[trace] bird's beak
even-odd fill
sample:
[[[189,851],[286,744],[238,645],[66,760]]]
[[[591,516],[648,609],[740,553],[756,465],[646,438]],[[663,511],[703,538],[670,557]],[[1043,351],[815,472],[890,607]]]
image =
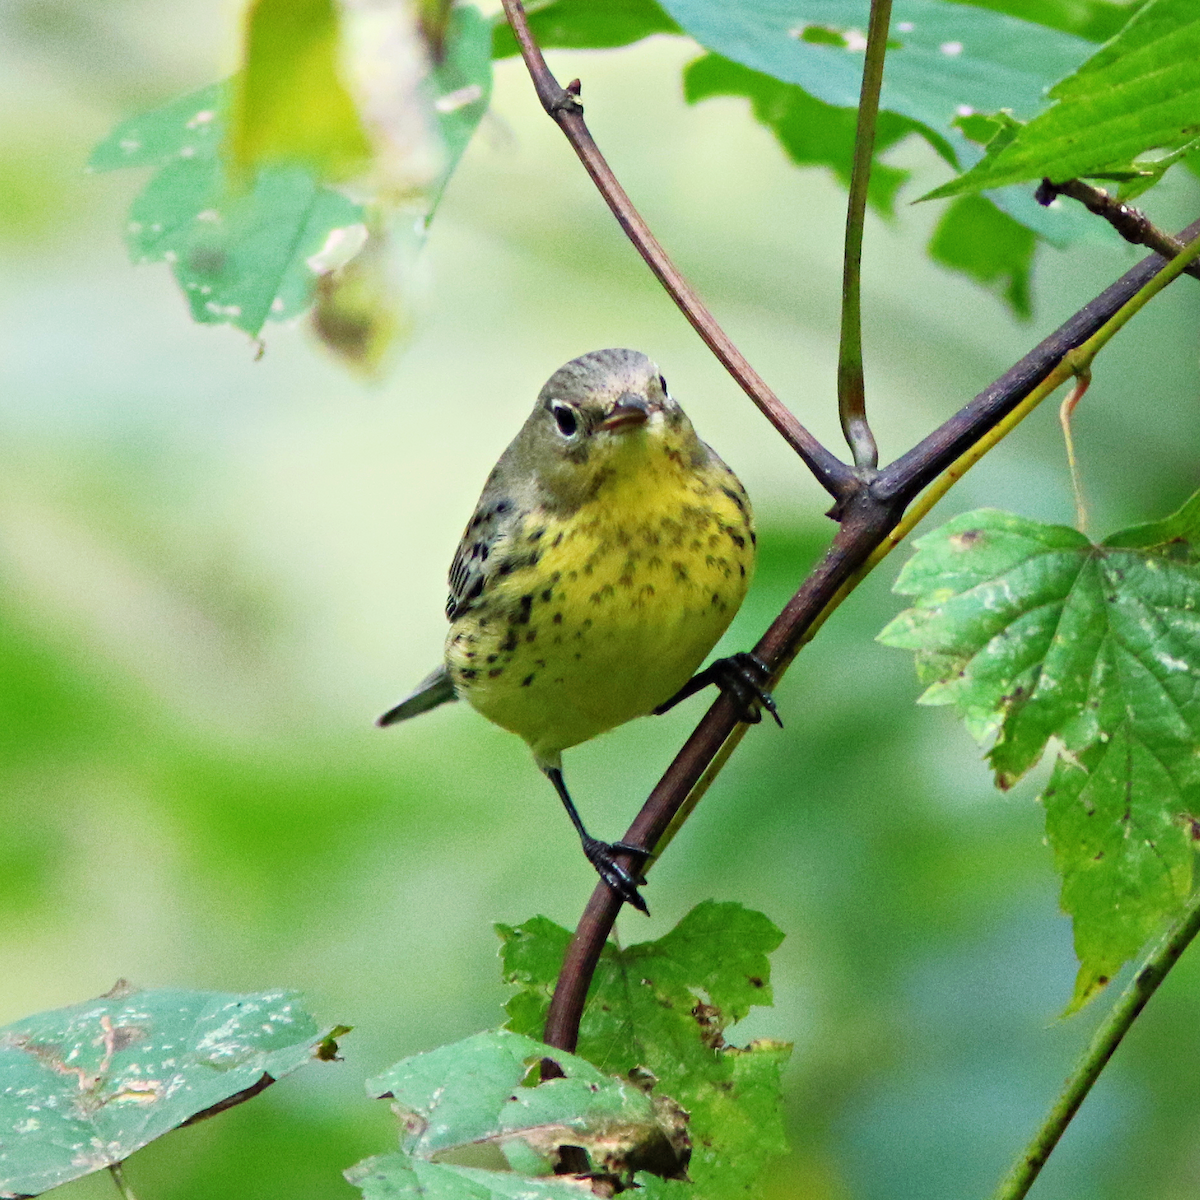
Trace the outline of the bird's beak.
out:
[[[648,401],[644,397],[631,393],[624,393],[618,399],[607,417],[599,424],[598,429],[609,431],[628,429],[644,425],[650,416]]]

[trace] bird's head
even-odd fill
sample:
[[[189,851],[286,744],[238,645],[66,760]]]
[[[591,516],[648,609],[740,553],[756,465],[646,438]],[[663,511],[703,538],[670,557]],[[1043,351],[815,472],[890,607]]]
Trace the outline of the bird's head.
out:
[[[607,349],[586,354],[569,362],[553,374],[541,390],[536,406],[508,453],[538,481],[542,504],[570,509],[595,495],[602,486],[646,469],[657,456],[671,456],[682,469],[695,469],[708,454],[681,408],[670,395],[660,369],[645,355],[629,349]]]

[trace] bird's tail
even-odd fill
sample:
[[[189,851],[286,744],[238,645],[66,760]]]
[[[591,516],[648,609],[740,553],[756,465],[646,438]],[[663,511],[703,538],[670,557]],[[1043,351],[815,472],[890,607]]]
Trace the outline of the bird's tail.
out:
[[[376,724],[381,727],[387,726],[421,714],[440,705],[457,699],[453,683],[446,668],[443,664],[429,674],[408,696],[377,719]]]

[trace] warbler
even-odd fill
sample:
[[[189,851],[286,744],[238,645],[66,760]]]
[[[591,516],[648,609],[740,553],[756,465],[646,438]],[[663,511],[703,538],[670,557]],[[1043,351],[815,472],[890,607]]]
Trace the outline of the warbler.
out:
[[[564,783],[561,752],[636,717],[661,711],[713,681],[731,693],[745,720],[757,720],[761,702],[779,719],[765,686],[769,672],[746,653],[719,661],[696,677],[692,676],[729,624],[746,594],[755,566],[756,539],[750,501],[736,476],[696,434],[653,361],[632,349],[606,349],[580,356],[556,371],[541,390],[532,413],[492,470],[451,564],[446,612],[450,622],[443,663],[377,722],[386,726],[460,698],[491,721],[523,737],[561,798],[589,859],[604,881],[630,903],[647,911],[637,886],[646,881],[614,860],[618,852],[640,861],[652,849],[599,841],[588,834]]]

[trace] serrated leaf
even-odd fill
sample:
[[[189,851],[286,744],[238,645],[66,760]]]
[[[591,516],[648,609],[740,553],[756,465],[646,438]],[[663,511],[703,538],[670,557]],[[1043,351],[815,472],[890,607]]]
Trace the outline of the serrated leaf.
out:
[[[78,1005],[34,1016],[0,1029],[0,1196],[30,1196],[119,1162],[154,1139],[182,1125],[249,1099],[275,1080],[316,1057],[330,1057],[329,1032],[321,1032],[293,992],[276,991],[244,995],[176,990],[139,991],[119,986],[110,995]]]
[[[757,1195],[765,1164],[786,1151],[780,1111],[779,1076],[791,1046],[762,1040],[741,1049],[727,1045],[722,1032],[756,1005],[771,1003],[768,954],[783,938],[768,919],[737,904],[709,902],[699,905],[662,939],[621,949],[610,943],[601,956],[581,1022],[578,1053],[602,1069],[623,1074],[641,1068],[657,1078],[659,1089],[679,1101],[689,1113],[693,1151],[689,1172],[699,1196]],[[512,929],[501,927],[506,980],[520,987],[507,1006],[510,1028],[535,1036],[541,1029],[569,934],[542,917]],[[646,1179],[649,1195],[671,1190],[672,1185]]]
[[[986,198],[979,196],[961,197],[946,209],[929,243],[930,255],[935,261],[966,274],[986,285],[1000,284],[1004,298],[1017,315],[1027,318],[1031,312],[1030,281],[1036,238],[1033,232],[997,208]]]
[[[1052,738],[1058,746],[1053,774],[1043,797],[1049,835],[1063,879],[1062,906],[1073,917],[1080,968],[1074,1004],[1082,1003],[1120,968],[1189,894],[1192,876],[1191,814],[1200,812],[1200,753],[1200,498],[1195,497],[1167,521],[1122,532],[1097,547],[1076,531],[989,510],[962,515],[916,543],[917,551],[900,573],[895,590],[917,601],[880,632],[880,642],[915,650],[919,675],[928,686],[921,703],[954,705],[975,737],[993,743],[988,755],[1000,787],[1007,788],[1038,762]]]
[[[1048,92],[1055,105],[1020,128],[1015,138],[989,155],[964,175],[927,194],[924,199],[939,198],[1046,177],[1058,183],[1076,177],[1135,178],[1140,174],[1137,159],[1151,151],[1175,150],[1200,136],[1200,11],[1192,0],[1151,0],[1114,39]]]
[[[630,44],[657,33],[678,34],[683,32],[655,0],[554,0],[547,4],[527,6],[530,29],[541,48],[613,48]],[[494,31],[492,57],[502,59],[520,52],[509,24],[499,15]]]
[[[562,1146],[581,1147],[588,1155],[588,1170],[627,1180],[649,1162],[679,1176],[687,1155],[686,1120],[666,1097],[654,1097],[639,1083],[606,1075],[584,1060],[508,1030],[485,1033],[406,1059],[366,1084],[371,1096],[391,1098],[402,1123],[401,1150],[415,1160],[431,1160],[466,1147],[491,1147],[502,1154],[512,1169],[528,1176],[546,1176],[561,1168]],[[551,1056],[563,1074],[530,1085],[529,1078],[545,1057]]]

